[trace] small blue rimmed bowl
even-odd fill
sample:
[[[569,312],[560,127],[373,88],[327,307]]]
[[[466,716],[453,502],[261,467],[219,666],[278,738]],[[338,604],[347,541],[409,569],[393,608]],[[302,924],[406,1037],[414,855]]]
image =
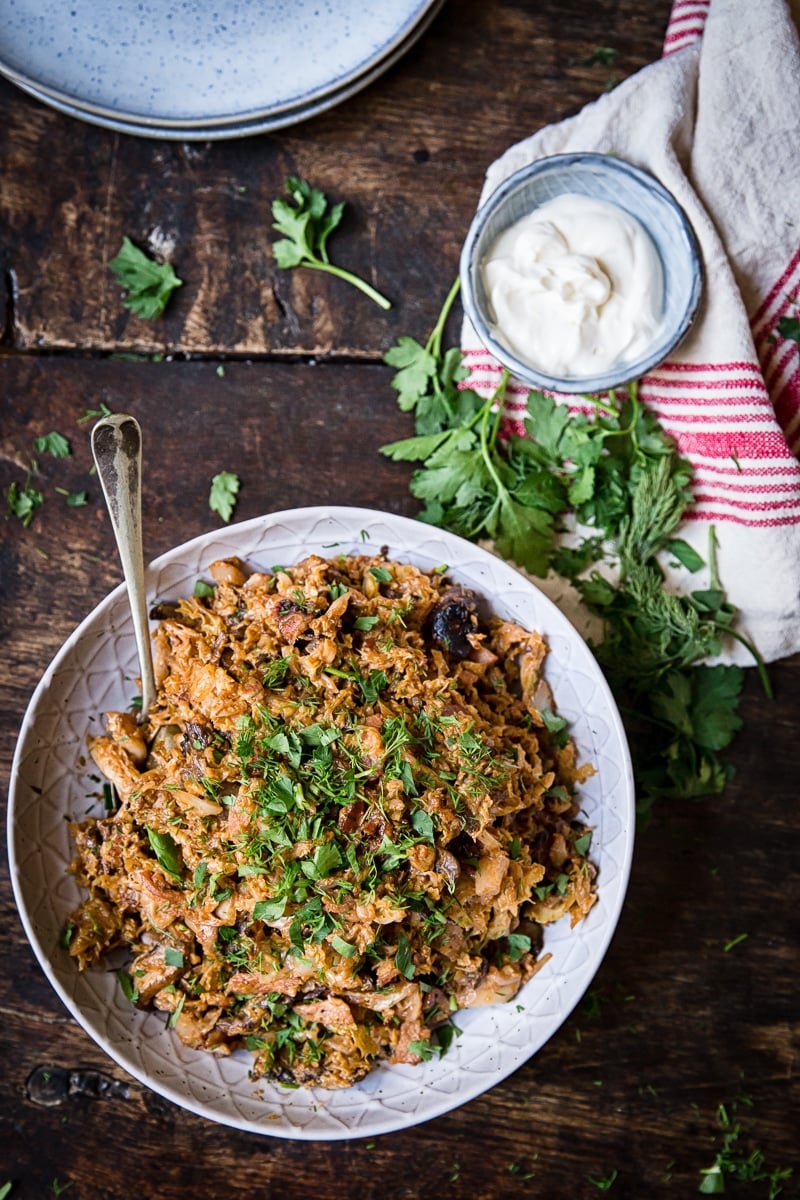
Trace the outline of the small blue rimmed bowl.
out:
[[[600,393],[639,377],[662,362],[686,335],[698,310],[702,288],[702,270],[697,240],[685,214],[669,191],[650,174],[614,156],[595,153],[572,153],[541,159],[511,175],[489,197],[475,215],[461,254],[460,271],[464,309],[480,341],[503,366],[531,387],[567,393]],[[617,206],[641,224],[655,246],[662,270],[661,322],[651,344],[634,359],[619,361],[602,374],[563,377],[550,375],[521,360],[498,339],[496,321],[483,284],[481,265],[496,240],[505,230],[546,203],[565,193],[579,194]]]

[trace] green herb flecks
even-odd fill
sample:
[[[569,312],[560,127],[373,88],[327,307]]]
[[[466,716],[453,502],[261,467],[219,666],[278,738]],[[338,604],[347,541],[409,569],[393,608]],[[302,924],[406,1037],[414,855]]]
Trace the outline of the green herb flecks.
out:
[[[609,47],[596,47],[591,53],[583,62],[583,66],[594,66],[596,65],[609,66],[613,65],[617,58],[619,53],[615,48]]]
[[[27,528],[31,523],[36,510],[44,503],[43,493],[33,485],[31,473],[29,473],[25,481],[21,485],[14,481],[9,485],[7,492],[7,512],[21,521],[22,525]]]
[[[793,1171],[791,1167],[768,1167],[764,1152],[758,1148],[747,1150],[745,1132],[742,1125],[724,1105],[720,1105],[717,1114],[722,1133],[722,1145],[710,1167],[700,1169],[701,1180],[698,1193],[717,1195],[725,1193],[725,1182],[726,1176],[742,1182],[767,1182],[769,1186],[767,1200],[776,1200],[782,1190],[782,1184],[791,1178]]]
[[[141,318],[148,320],[161,317],[174,290],[182,285],[171,264],[157,262],[146,254],[125,235],[118,255],[107,264],[126,294],[122,302],[124,306]]]
[[[139,993],[130,974],[126,970],[122,969],[115,973],[121,989],[126,998],[130,1003],[135,1005],[138,1001],[139,997]]]
[[[273,228],[284,236],[273,244],[273,251],[278,268],[289,269],[301,266],[325,272],[352,284],[386,311],[391,307],[390,301],[359,276],[330,262],[327,247],[328,238],[341,222],[345,204],[339,203],[330,206],[324,193],[301,178],[289,176],[284,184],[291,199],[276,198],[272,203]]]

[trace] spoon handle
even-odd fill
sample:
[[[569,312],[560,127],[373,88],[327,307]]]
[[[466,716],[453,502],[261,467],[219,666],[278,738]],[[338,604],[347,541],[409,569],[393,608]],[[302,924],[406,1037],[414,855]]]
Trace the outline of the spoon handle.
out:
[[[124,414],[114,414],[98,421],[92,429],[91,438],[92,452],[105,497],[127,587],[141,674],[142,702],[140,720],[144,720],[155,699],[155,684],[148,622],[143,555],[141,509],[142,442],[140,425],[135,418]]]

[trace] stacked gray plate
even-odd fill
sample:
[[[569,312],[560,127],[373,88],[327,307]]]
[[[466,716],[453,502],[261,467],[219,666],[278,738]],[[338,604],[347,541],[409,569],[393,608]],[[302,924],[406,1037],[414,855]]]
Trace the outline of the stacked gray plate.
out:
[[[108,0],[4,0],[5,15],[0,25],[0,73],[43,102],[80,119],[132,134],[179,140],[206,140],[236,137],[279,129],[320,113],[361,90],[394,64],[429,26],[444,0],[386,0],[365,4],[360,0]]]

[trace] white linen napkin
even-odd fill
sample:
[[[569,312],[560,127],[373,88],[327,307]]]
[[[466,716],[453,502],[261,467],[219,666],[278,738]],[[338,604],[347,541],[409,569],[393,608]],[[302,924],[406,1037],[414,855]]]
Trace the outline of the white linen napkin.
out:
[[[706,557],[710,524],[716,528],[719,572],[730,601],[741,610],[740,630],[755,641],[767,662],[800,650],[800,365],[797,342],[778,333],[779,320],[800,315],[800,0],[676,0],[666,34],[664,57],[602,96],[574,117],[545,128],[507,150],[488,170],[480,203],[509,175],[535,159],[568,151],[611,152],[654,174],[672,192],[692,222],[702,253],[706,288],[693,330],[670,359],[645,376],[638,392],[695,467],[694,503],[679,534]],[[486,396],[495,388],[501,370],[465,320],[461,342],[470,376],[464,383]],[[521,417],[528,388],[514,379],[508,389],[507,416]],[[726,661],[751,662],[742,647],[731,645]],[[670,585],[681,590],[690,578],[682,569],[670,575]],[[551,579],[545,589],[562,601],[562,588]],[[701,586],[693,575],[688,590]]]

